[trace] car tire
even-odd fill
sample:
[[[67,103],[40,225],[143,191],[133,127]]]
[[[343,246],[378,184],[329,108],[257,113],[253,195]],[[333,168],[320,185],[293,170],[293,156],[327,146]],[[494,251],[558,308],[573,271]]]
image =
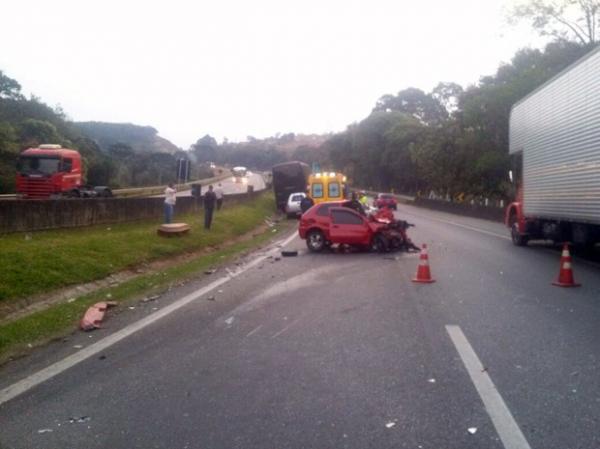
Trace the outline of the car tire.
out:
[[[389,252],[389,242],[387,238],[381,234],[376,234],[373,238],[371,248],[372,246],[373,251],[378,251],[376,252],[382,253]]]
[[[326,247],[326,242],[324,234],[319,230],[312,230],[308,232],[306,239],[306,244],[310,252],[320,252]]]

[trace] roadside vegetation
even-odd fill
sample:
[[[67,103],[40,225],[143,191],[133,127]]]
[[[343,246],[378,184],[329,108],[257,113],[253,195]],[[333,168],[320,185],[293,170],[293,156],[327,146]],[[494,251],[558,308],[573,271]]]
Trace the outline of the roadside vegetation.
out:
[[[88,307],[97,302],[109,299],[118,301],[118,307],[110,313],[117,313],[123,310],[123,306],[141,299],[158,296],[174,285],[196,277],[208,268],[214,268],[229,261],[241,253],[266,243],[280,233],[273,233],[289,226],[285,222],[280,226],[266,229],[251,239],[238,242],[185,262],[176,264],[156,272],[141,275],[112,287],[107,287],[51,306],[45,309],[4,324],[0,324],[0,365],[13,357],[17,357],[25,354],[33,348],[44,344],[51,340],[64,337],[76,330],[79,321]],[[149,301],[143,305],[150,307],[160,307],[160,302]],[[264,217],[256,216],[255,226]]]
[[[103,278],[112,273],[162,258],[222,244],[255,228],[274,212],[275,207],[272,195],[266,193],[247,203],[226,207],[215,214],[213,225],[210,231],[203,230],[203,213],[176,216],[176,220],[189,223],[192,228],[188,236],[181,238],[166,238],[155,235],[160,220],[125,223],[80,228],[0,235],[0,267],[0,304],[70,285],[83,283]]]

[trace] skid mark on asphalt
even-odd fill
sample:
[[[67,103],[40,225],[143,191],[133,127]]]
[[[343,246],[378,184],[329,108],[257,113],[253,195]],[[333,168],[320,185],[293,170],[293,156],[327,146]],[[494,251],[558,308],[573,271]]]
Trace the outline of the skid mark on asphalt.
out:
[[[460,327],[455,325],[445,325],[446,329],[480,397],[505,448],[506,449],[531,449],[531,448],[499,392]]]
[[[299,318],[290,323],[282,329],[276,333],[271,336],[271,338],[275,338],[281,335],[287,331],[293,326],[298,323],[301,319]]]
[[[262,324],[255,328],[247,334],[246,333],[246,337],[250,337],[251,336],[260,330],[263,326]]]

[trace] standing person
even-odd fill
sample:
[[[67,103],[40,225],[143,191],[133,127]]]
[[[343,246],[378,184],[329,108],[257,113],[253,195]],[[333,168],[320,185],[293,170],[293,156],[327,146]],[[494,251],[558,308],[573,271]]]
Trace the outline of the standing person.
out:
[[[209,185],[208,191],[205,194],[203,200],[204,205],[205,221],[205,229],[210,229],[214,209],[217,198],[212,185]]]
[[[220,210],[222,206],[223,202],[223,197],[224,195],[221,183],[220,182],[215,190],[217,211],[218,210]]]
[[[165,212],[165,223],[170,224],[172,220],[174,212],[174,208],[176,203],[176,195],[177,191],[174,187],[173,183],[169,183],[164,192],[165,194],[164,208]]]
[[[307,190],[305,195],[301,201],[300,206],[302,214],[303,213],[304,213],[314,205],[314,201],[309,195],[309,191]]]

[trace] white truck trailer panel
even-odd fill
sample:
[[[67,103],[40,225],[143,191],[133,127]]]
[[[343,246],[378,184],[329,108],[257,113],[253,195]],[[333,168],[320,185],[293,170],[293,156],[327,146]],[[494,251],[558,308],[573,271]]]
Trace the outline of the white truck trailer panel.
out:
[[[524,212],[526,216],[600,224],[600,46],[560,73],[519,102],[513,107],[510,118],[510,154],[523,151]]]

